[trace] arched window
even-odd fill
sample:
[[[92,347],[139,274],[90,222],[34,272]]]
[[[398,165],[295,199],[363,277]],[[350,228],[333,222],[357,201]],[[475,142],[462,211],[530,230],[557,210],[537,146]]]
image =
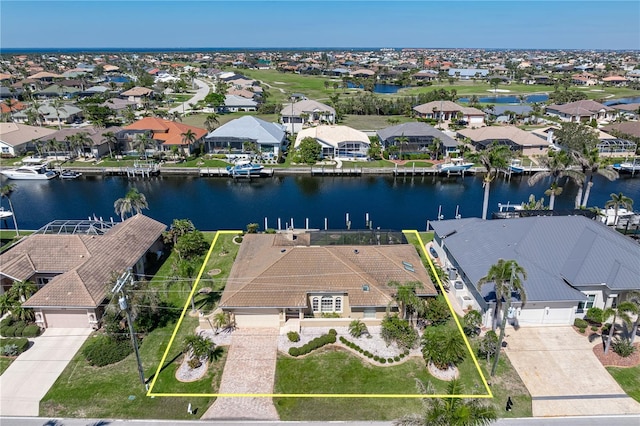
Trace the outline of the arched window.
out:
[[[321,312],[333,312],[333,297],[329,296],[323,296],[321,300]]]
[[[340,297],[336,297],[335,300],[335,312],[342,312],[342,298]]]
[[[319,298],[317,297],[313,297],[312,300],[312,310],[315,312],[319,311]]]

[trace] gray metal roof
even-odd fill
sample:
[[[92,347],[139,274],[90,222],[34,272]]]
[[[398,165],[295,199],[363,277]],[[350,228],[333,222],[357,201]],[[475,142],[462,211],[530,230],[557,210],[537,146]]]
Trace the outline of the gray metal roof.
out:
[[[526,270],[528,277],[524,284],[528,301],[548,301],[583,300],[584,296],[576,289],[585,286],[604,285],[613,290],[640,289],[640,245],[600,223],[581,216],[542,216],[514,219],[483,221],[478,218],[432,222],[432,226],[439,236],[445,236],[444,245],[473,284],[477,283],[498,259],[515,259]],[[483,286],[482,295],[490,299],[492,290],[491,285]]]
[[[447,147],[454,147],[458,146],[458,142],[446,134],[423,122],[408,122],[378,130],[377,135],[381,140],[386,141],[391,138],[404,136],[409,137],[421,137],[429,136],[440,139],[443,145]]]
[[[252,116],[244,116],[228,122],[208,134],[205,138],[235,138],[255,141],[260,144],[280,144],[285,138],[285,132],[283,126],[277,123],[271,123]]]

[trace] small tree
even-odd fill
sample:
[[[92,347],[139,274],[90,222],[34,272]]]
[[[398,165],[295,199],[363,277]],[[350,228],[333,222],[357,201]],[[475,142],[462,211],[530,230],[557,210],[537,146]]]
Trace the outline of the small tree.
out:
[[[252,234],[258,233],[257,232],[260,226],[256,223],[251,223],[247,224],[247,233]]]
[[[490,330],[491,331],[487,331],[480,341],[478,348],[478,352],[480,356],[485,356],[488,363],[491,356],[493,356],[497,353],[498,349],[498,336],[494,331]]]
[[[216,353],[215,349],[216,347],[214,342],[207,338],[201,335],[194,335],[187,335],[184,340],[184,352],[190,352],[193,357],[200,360],[205,359],[209,361],[213,360],[215,353]]]
[[[300,143],[296,151],[296,161],[299,162],[311,165],[316,163],[321,158],[322,150],[321,146],[314,138],[310,137],[305,137]]]
[[[466,335],[472,337],[478,335],[480,330],[480,327],[482,323],[482,316],[480,312],[475,310],[470,310],[464,315],[463,320],[463,328]]]
[[[443,295],[439,295],[434,299],[430,299],[427,304],[424,316],[427,321],[436,326],[445,324],[451,317],[451,311],[450,311],[446,300]]]
[[[356,319],[350,323],[349,327],[349,331],[350,335],[356,338],[358,338],[365,334],[368,334],[368,330],[366,324],[361,321],[362,320]]]
[[[464,360],[466,356],[466,348],[464,340],[461,334],[443,326],[429,327],[425,329],[422,339],[422,353],[424,358],[427,363],[431,362],[439,369],[444,370],[450,367],[458,364]]]

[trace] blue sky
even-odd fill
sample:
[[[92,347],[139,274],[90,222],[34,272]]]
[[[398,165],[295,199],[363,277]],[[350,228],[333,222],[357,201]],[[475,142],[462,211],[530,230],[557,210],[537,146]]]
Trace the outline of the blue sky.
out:
[[[178,47],[342,47],[523,48],[586,49],[640,49],[640,2],[636,0],[616,1],[521,1],[517,0],[501,1],[323,1],[319,0],[291,1],[224,1],[212,0],[190,1],[36,1],[0,0],[0,48],[55,48],[84,47],[91,48]]]

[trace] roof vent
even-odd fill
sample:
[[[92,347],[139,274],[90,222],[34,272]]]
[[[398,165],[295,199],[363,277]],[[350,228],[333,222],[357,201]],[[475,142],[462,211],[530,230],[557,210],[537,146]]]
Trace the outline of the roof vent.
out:
[[[354,249],[354,254],[359,254],[359,250],[358,249]]]
[[[362,285],[362,289],[364,292],[368,292],[369,290],[370,289],[368,284],[364,284]]]
[[[286,248],[285,250],[284,248],[280,250],[281,253],[285,253],[286,252]]]

